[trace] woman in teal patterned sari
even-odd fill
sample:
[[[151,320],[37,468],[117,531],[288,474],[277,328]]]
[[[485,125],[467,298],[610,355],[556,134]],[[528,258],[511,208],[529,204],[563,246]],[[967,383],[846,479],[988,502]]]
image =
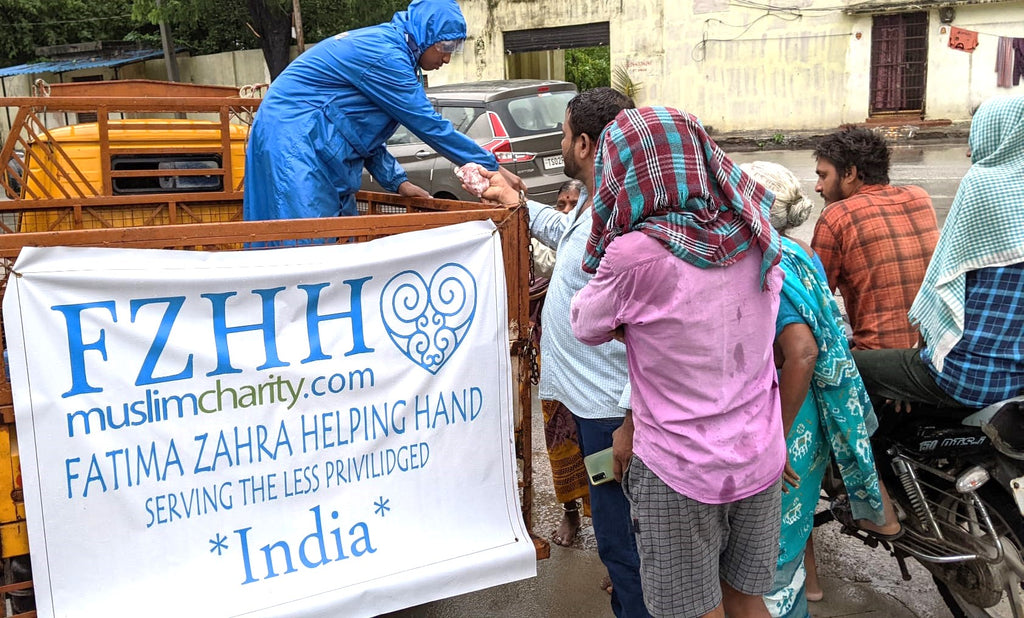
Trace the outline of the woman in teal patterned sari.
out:
[[[785,476],[789,487],[782,500],[782,528],[774,591],[764,599],[772,616],[796,617],[809,616],[805,591],[804,549],[810,535],[821,485],[830,456],[834,456],[848,490],[854,517],[884,523],[881,497],[869,439],[877,423],[847,343],[840,313],[827,283],[822,264],[806,245],[785,236],[785,231],[805,221],[812,206],[800,189],[799,182],[788,169],[774,163],[758,162],[742,168],[777,195],[770,213],[772,223],[783,237],[782,266],[785,276],[776,327],[775,354],[789,458]]]

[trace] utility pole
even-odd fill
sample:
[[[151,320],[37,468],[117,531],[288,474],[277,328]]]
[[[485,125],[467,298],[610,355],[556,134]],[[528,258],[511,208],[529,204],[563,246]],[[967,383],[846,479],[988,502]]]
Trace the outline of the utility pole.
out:
[[[173,40],[170,28],[167,24],[163,16],[161,15],[159,23],[168,81],[175,82],[180,81]],[[161,0],[154,0],[159,12],[161,5]]]
[[[305,50],[304,35],[300,5],[300,0],[293,0],[293,25],[295,33],[296,43],[298,54],[301,55]]]

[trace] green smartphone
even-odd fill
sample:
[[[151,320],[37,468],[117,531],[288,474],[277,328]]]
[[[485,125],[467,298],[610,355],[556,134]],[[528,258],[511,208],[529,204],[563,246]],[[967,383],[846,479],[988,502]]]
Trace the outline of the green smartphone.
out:
[[[594,485],[598,485],[615,480],[614,473],[614,464],[613,449],[610,447],[601,451],[589,455],[584,458],[584,463],[590,482]]]

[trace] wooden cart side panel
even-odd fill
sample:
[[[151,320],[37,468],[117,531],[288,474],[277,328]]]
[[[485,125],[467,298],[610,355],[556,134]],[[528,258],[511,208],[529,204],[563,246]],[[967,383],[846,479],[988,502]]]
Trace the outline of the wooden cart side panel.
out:
[[[106,107],[109,112],[140,113],[217,113],[223,107],[246,109],[259,107],[260,99],[244,98],[239,96],[218,98],[189,96],[181,97],[157,96],[153,97],[137,96],[106,96],[88,97],[66,96],[52,96],[48,97],[0,97],[0,107],[15,107],[35,109],[45,109],[50,112],[95,112],[100,107]]]
[[[84,97],[91,98],[105,96],[119,96],[137,98],[168,97],[172,96],[191,97],[206,97],[219,99],[239,97],[239,88],[231,86],[206,85],[141,79],[130,79],[107,82],[72,82],[49,84],[51,97]]]

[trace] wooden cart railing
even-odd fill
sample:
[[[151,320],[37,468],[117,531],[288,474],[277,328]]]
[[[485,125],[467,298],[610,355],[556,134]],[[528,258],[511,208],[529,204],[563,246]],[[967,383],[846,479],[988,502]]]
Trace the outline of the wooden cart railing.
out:
[[[0,149],[0,194],[17,203],[18,217],[0,217],[0,232],[52,230],[157,225],[242,220],[239,209],[221,208],[242,203],[245,148],[249,126],[260,101],[248,90],[244,98],[236,88],[135,80],[128,81],[37,85],[38,96],[0,98],[0,106],[17,109],[10,133]],[[190,178],[216,179],[220,185],[200,191],[140,189],[138,183],[148,180],[169,186]],[[210,166],[196,169],[161,166],[157,169],[140,169],[131,159],[158,158],[201,159]],[[83,116],[92,121],[76,125]]]

